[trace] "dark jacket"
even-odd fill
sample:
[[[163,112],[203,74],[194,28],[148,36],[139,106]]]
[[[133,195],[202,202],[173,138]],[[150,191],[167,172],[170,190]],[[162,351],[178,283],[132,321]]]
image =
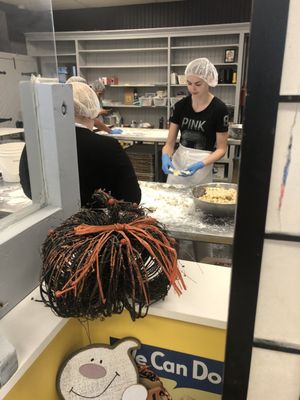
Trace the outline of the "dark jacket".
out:
[[[83,127],[76,127],[77,152],[78,162],[81,204],[84,207],[91,199],[92,195],[96,189],[104,189],[117,199],[122,200],[139,203],[141,198],[141,191],[132,165],[130,159],[117,140],[111,137],[98,135]],[[26,147],[25,145],[20,161],[20,180],[24,193],[31,198],[31,194],[27,158]]]

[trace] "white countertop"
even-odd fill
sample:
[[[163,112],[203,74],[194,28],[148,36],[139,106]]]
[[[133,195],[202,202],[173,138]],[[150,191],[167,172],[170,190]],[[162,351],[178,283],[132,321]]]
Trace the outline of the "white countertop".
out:
[[[179,264],[186,283],[187,289],[180,297],[171,289],[165,300],[152,305],[149,310],[149,314],[165,318],[178,320],[222,329],[226,329],[229,297],[231,268],[229,268],[180,260]],[[39,288],[37,288],[0,320],[0,331],[11,343],[16,348],[19,365],[18,370],[0,390],[0,398],[4,397],[43,351],[56,335],[64,326],[68,320],[57,317],[42,303],[33,300],[40,300]]]
[[[56,317],[52,312],[41,303],[33,300],[40,298],[39,293],[39,288],[37,288],[0,320],[0,331],[4,336],[16,349],[18,361],[18,369],[10,379],[0,390],[0,399],[3,399],[4,397],[24,374],[62,328],[69,320]]]
[[[141,141],[146,142],[160,142],[165,143],[168,135],[168,129],[157,129],[135,128],[129,128],[120,128],[124,131],[120,134],[114,135],[112,134],[111,136],[119,140]],[[229,138],[227,143],[230,145],[241,145],[241,140]],[[96,134],[105,135],[109,135],[105,132],[101,131]],[[179,141],[179,136],[176,140]]]
[[[168,134],[168,129],[157,129],[135,128],[119,128],[124,131],[120,134],[115,134],[117,135],[111,134],[111,136],[119,140],[141,141],[148,142],[165,142],[167,138]],[[108,135],[105,131],[101,131],[96,134],[104,135]]]
[[[189,261],[180,260],[179,263],[181,272],[184,278],[187,289],[180,297],[171,289],[164,301],[161,301],[151,306],[149,310],[149,314],[172,319],[223,329],[226,329],[230,286],[231,268]]]

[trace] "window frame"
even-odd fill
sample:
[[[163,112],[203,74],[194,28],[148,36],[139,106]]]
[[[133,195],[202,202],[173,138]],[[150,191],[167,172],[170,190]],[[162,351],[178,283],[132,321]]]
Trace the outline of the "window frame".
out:
[[[37,79],[33,82],[21,82],[20,90],[26,141],[29,151],[28,160],[33,199],[32,205],[4,219],[1,225],[0,238],[0,318],[6,314],[38,285],[41,268],[41,258],[40,249],[49,229],[58,225],[69,216],[80,209],[80,198],[74,118],[74,111],[71,86],[57,83],[52,79]]]

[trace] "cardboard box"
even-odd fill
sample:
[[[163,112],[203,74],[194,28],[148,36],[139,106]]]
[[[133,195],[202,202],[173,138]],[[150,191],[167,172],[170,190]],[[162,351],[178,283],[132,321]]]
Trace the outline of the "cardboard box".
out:
[[[118,77],[114,76],[111,76],[107,77],[107,85],[118,85],[119,81],[118,82]]]
[[[186,85],[187,83],[186,76],[184,75],[178,75],[178,83],[181,85]]]
[[[134,96],[134,92],[133,88],[125,88],[124,93],[124,104],[128,105],[132,105],[133,103]]]

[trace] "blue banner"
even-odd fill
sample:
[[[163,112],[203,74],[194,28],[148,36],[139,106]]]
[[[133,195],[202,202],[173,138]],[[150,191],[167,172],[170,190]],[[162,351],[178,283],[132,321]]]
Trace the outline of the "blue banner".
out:
[[[176,381],[176,388],[188,388],[201,390],[217,394],[222,394],[222,388],[223,362],[218,361],[185,353],[170,350],[158,347],[142,344],[140,349],[133,353],[136,361],[141,364],[147,364],[160,378],[164,378]],[[110,344],[113,344],[119,339],[110,337]]]

